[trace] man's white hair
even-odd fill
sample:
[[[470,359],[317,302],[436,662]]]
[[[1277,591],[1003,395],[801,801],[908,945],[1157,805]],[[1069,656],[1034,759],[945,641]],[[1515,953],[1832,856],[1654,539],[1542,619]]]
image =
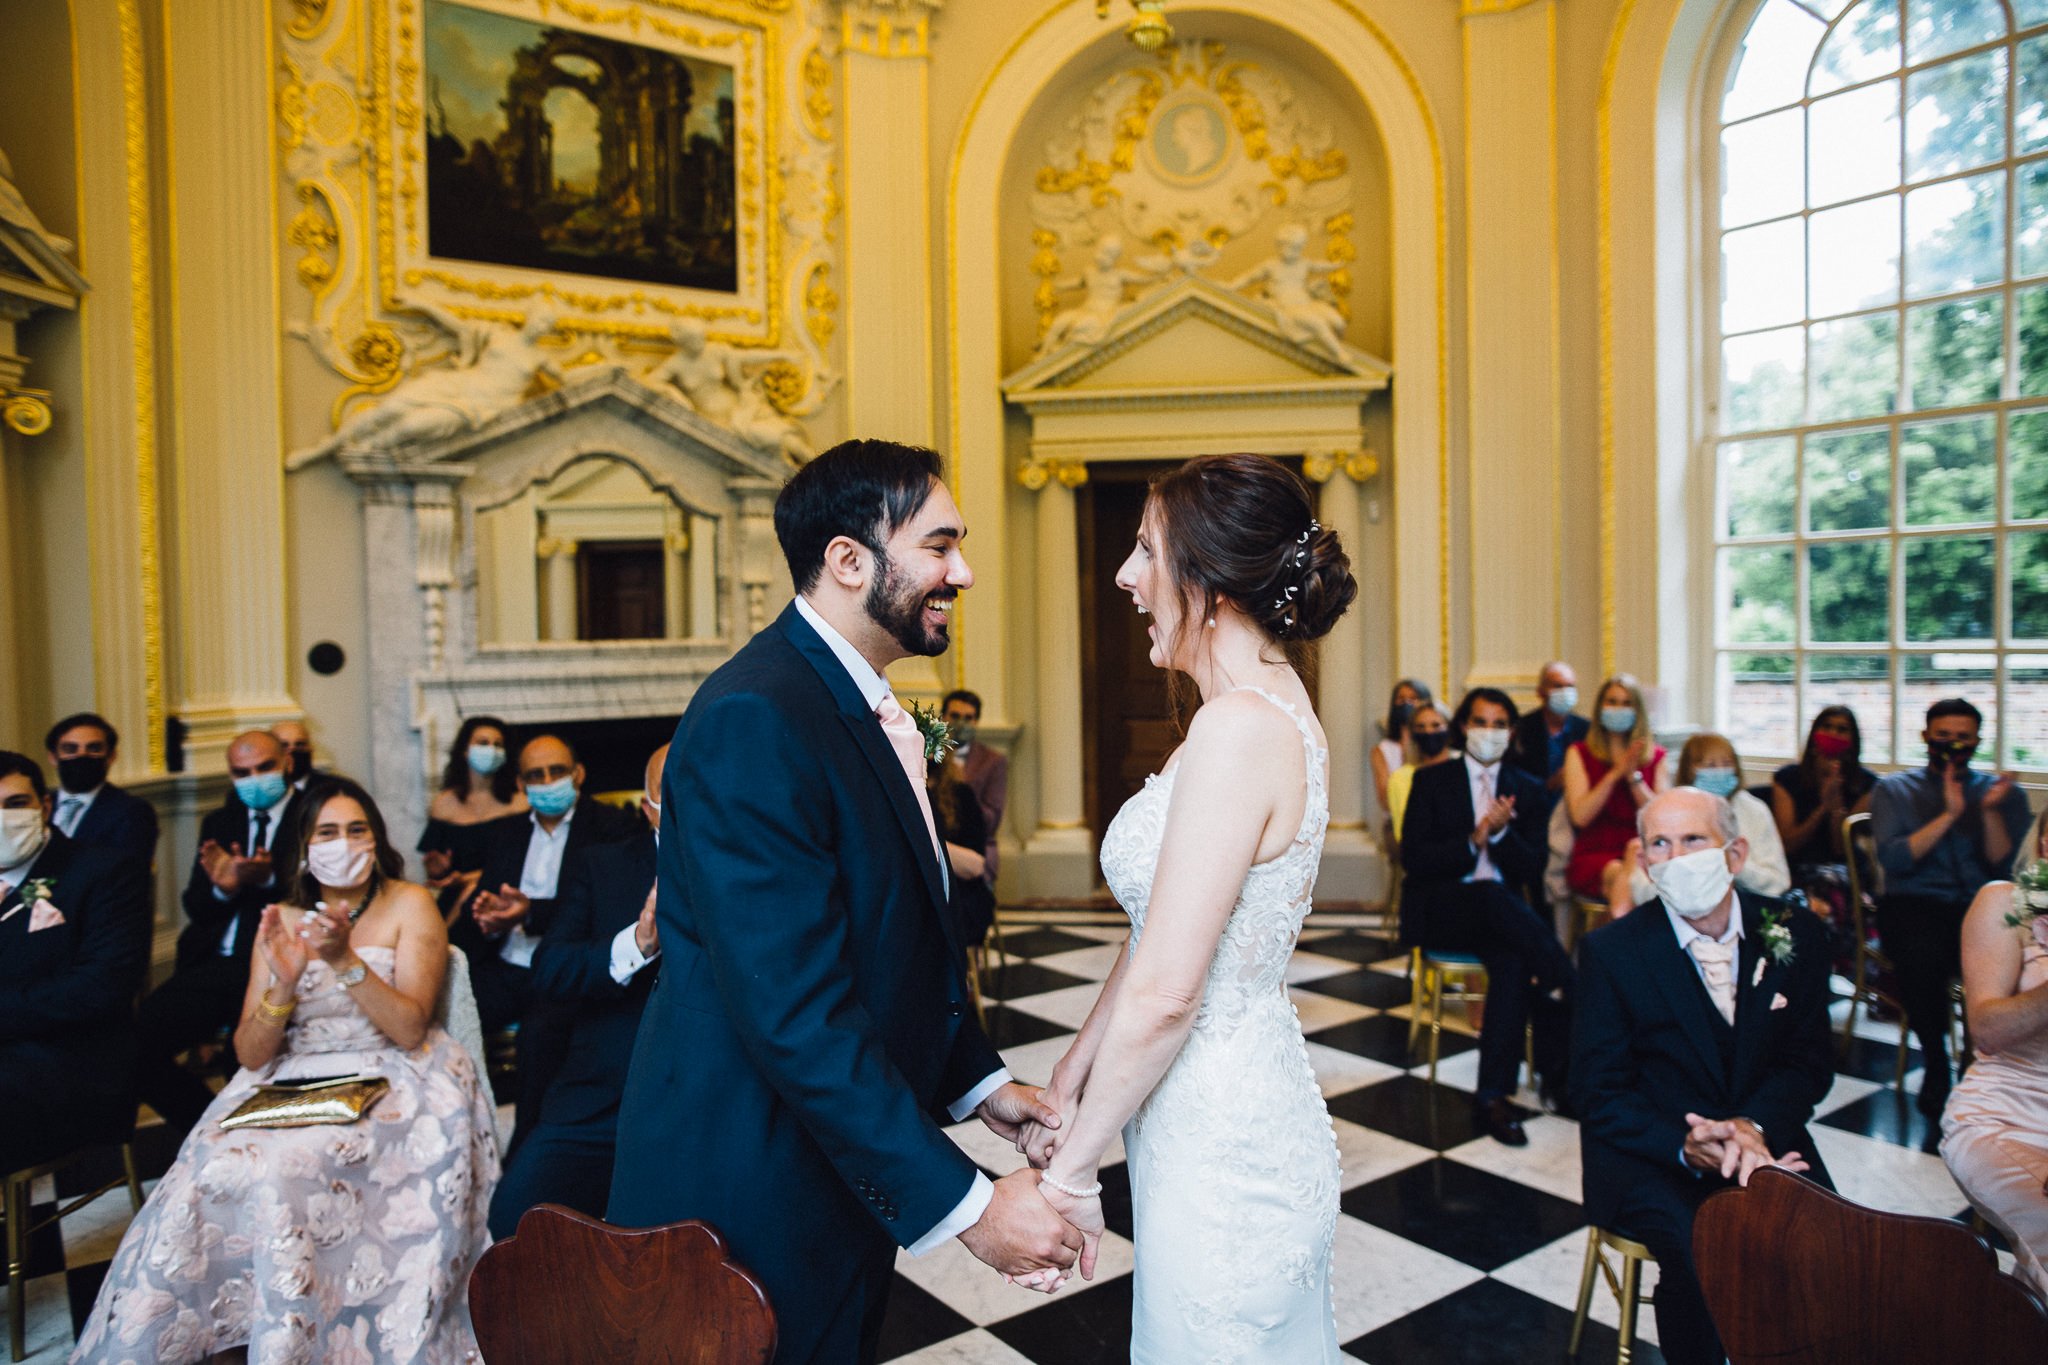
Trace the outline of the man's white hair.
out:
[[[1712,803],[1716,825],[1725,847],[1741,836],[1739,822],[1731,802],[1717,795],[1693,786],[1680,786],[1655,796],[1638,809],[1636,824],[1638,837],[1644,839],[1646,818],[1652,807],[1669,797],[1683,793],[1698,797]]]

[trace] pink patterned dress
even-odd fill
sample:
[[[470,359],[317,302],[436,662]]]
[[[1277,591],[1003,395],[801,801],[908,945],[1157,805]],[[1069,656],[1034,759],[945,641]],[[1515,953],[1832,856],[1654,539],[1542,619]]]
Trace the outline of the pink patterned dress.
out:
[[[492,1106],[469,1054],[438,1026],[415,1051],[400,1051],[361,1011],[324,962],[314,961],[302,976],[284,1048],[267,1068],[239,1071],[212,1104],[125,1235],[71,1360],[74,1365],[184,1365],[245,1345],[252,1365],[445,1365],[480,1361],[467,1313],[466,1278],[487,1243],[486,1211],[499,1171]],[[366,1118],[355,1125],[223,1132],[216,1124],[261,1083],[358,1073],[383,1075],[391,1087]],[[388,980],[394,970],[394,950],[370,946],[358,951],[368,968]]]

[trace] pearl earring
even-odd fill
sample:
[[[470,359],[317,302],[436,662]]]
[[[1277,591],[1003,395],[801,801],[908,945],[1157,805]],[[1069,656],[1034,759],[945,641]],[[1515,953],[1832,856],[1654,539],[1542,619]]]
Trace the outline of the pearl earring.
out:
[[[1217,623],[1216,619],[1212,617],[1207,620],[1207,628],[1214,629],[1217,627]]]

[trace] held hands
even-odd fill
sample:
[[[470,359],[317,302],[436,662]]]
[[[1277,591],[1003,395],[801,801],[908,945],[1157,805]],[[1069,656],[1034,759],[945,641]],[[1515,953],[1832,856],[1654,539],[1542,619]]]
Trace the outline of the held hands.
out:
[[[978,1221],[958,1236],[974,1255],[1009,1279],[1050,1293],[1057,1288],[1084,1249],[1084,1233],[1068,1224],[1039,1193],[1040,1173],[1027,1167],[995,1181],[991,1201]]]
[[[974,1113],[995,1133],[1024,1151],[1023,1134],[1028,1127],[1057,1129],[1061,1125],[1060,1113],[1047,1102],[1043,1088],[1013,1082],[1005,1084],[982,1101]]]
[[[309,943],[300,933],[286,926],[280,905],[270,904],[262,910],[257,933],[257,946],[277,984],[286,988],[287,994],[293,989],[314,955]]]
[[[498,892],[479,891],[471,902],[471,913],[479,928],[487,935],[498,935],[525,921],[531,907],[531,900],[510,883],[502,883]]]
[[[1057,1214],[1082,1235],[1083,1244],[1076,1267],[1084,1280],[1092,1281],[1100,1246],[1106,1227],[1104,1207],[1100,1193],[1083,1198],[1076,1197],[1041,1181],[1038,1187],[1040,1193]],[[1075,1184],[1076,1189],[1099,1183],[1092,1175],[1086,1185]]]
[[[1029,1165],[1041,1171],[1046,1169],[1067,1135],[1061,1115],[1072,1115],[1078,1106],[1078,1097],[1065,1094],[1058,1089],[1056,1077],[1054,1086],[1041,1093],[1044,1104],[1053,1111],[1053,1121],[1047,1124],[1035,1121],[1025,1123],[1014,1139],[1018,1151],[1024,1155]]]
[[[1689,1112],[1686,1117],[1689,1129],[1684,1145],[1685,1157],[1689,1165],[1703,1171],[1716,1172],[1744,1187],[1753,1171],[1768,1166],[1775,1166],[1795,1173],[1808,1171],[1810,1166],[1797,1151],[1787,1152],[1781,1159],[1772,1156],[1760,1130],[1747,1119],[1712,1120]]]

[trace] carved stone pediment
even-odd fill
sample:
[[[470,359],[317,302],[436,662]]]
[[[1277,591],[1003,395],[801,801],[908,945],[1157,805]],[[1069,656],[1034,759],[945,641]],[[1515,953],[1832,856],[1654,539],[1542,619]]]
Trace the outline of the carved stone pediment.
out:
[[[1316,393],[1358,400],[1389,385],[1393,369],[1386,362],[1347,345],[1342,363],[1327,352],[1290,339],[1272,307],[1199,276],[1185,275],[1122,308],[1099,341],[1073,341],[1017,370],[1002,383],[1006,398],[1032,411],[1104,402],[1170,404],[1261,396],[1287,399]]]

